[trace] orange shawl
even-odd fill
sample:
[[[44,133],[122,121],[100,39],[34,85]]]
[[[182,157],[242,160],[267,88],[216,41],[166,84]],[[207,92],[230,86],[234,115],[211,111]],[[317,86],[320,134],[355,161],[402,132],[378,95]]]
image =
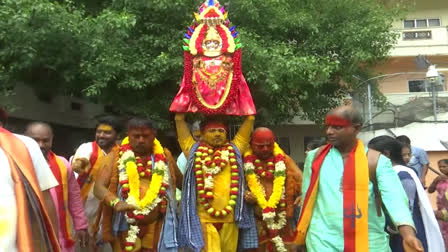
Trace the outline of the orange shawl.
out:
[[[60,251],[60,248],[57,237],[46,209],[42,193],[35,173],[33,164],[27,148],[23,142],[8,131],[0,127],[0,147],[4,150],[7,157],[11,171],[16,196],[17,210],[21,217],[17,219],[17,243],[18,251],[25,252],[33,252],[37,246],[33,241],[40,241],[41,245],[46,245],[50,251]],[[32,230],[39,229],[39,234],[33,234]],[[33,235],[40,235],[40,237],[33,237]],[[37,213],[33,213],[33,210],[37,210]],[[33,228],[36,223],[38,227]],[[42,236],[44,240],[40,240]]]
[[[368,218],[369,174],[368,163],[363,143],[359,139],[356,146],[350,153],[344,166],[342,190],[343,188],[343,224],[344,252],[364,251],[368,251]],[[318,195],[320,170],[323,163],[332,146],[329,144],[317,152],[311,168],[311,175],[310,184],[304,199],[297,227],[295,243],[300,244],[305,244],[306,235],[312,216],[314,205]]]
[[[67,247],[71,247],[75,245],[75,243],[71,234],[72,226],[71,228],[70,217],[68,202],[68,187],[67,168],[61,159],[55,155],[51,150],[48,154],[48,160],[50,168],[52,171],[59,184],[55,189],[57,197],[58,204],[56,205],[59,216],[59,226],[65,239],[66,244],[64,245]]]

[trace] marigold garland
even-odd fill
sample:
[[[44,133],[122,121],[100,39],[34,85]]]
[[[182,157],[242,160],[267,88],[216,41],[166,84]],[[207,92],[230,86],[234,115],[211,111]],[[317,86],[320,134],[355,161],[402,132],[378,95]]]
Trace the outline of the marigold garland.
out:
[[[167,201],[165,196],[169,180],[166,161],[163,148],[158,140],[156,138],[153,143],[154,165],[151,172],[151,181],[148,189],[142,199],[140,199],[140,177],[145,177],[147,173],[142,176],[139,171],[137,159],[142,159],[142,157],[136,157],[129,143],[128,138],[125,138],[120,147],[120,157],[118,161],[119,177],[119,182],[121,186],[122,197],[126,200],[127,204],[136,206],[138,209],[133,211],[127,212],[126,217],[128,223],[130,224],[126,241],[125,251],[132,251],[134,247],[140,228],[135,224],[137,220],[141,220],[153,210],[160,203],[162,212],[166,211]]]
[[[214,149],[203,143],[201,143],[195,153],[195,160],[194,167],[197,189],[200,203],[210,216],[218,218],[224,217],[233,212],[239,190],[239,177],[238,168],[235,151],[229,143],[221,147]],[[222,209],[215,209],[211,203],[214,198],[213,194],[214,182],[213,176],[220,173],[229,163],[231,170],[231,178],[230,199],[226,207]]]
[[[263,221],[265,221],[269,230],[269,236],[279,252],[287,251],[281,238],[278,234],[278,231],[282,229],[286,224],[286,211],[285,188],[286,172],[285,155],[277,143],[275,143],[273,152],[274,158],[274,173],[273,190],[269,200],[266,200],[266,194],[264,188],[261,184],[259,178],[261,175],[267,171],[256,171],[254,163],[258,158],[250,150],[244,154],[244,167],[249,188],[257,200],[258,205],[262,208]],[[274,220],[277,216],[277,221]]]

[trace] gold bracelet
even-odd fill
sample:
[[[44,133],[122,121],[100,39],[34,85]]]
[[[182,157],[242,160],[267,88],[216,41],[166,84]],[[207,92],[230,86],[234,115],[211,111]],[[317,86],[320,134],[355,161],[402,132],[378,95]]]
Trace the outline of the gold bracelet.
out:
[[[110,201],[109,204],[113,209],[117,203],[121,201],[120,200],[119,198],[115,198],[115,199]]]

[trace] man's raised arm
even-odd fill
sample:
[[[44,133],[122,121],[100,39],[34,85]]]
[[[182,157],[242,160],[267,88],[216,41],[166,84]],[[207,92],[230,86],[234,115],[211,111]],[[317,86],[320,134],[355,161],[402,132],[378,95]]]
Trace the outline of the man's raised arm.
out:
[[[181,148],[186,158],[187,157],[188,157],[190,149],[193,145],[195,141],[191,134],[190,130],[185,120],[185,114],[183,113],[176,113],[175,118],[176,128],[178,141]]]
[[[246,151],[249,145],[251,136],[253,129],[255,117],[251,115],[246,117],[245,120],[239,129],[237,133],[233,139],[233,143],[235,144],[242,154]]]

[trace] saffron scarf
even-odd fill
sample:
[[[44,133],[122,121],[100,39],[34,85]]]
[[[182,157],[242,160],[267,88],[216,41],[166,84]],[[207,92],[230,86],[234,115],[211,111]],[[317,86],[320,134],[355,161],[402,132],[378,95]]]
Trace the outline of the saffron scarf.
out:
[[[358,139],[356,147],[350,153],[344,165],[342,188],[343,196],[343,224],[344,246],[344,252],[356,252],[368,251],[368,211],[369,179],[369,171],[367,158],[364,146],[362,142]],[[314,205],[317,198],[320,170],[323,163],[332,146],[328,144],[318,151],[312,164],[310,184],[304,199],[296,233],[295,243],[304,245],[305,243],[307,232],[312,216]]]
[[[57,237],[46,209],[42,193],[40,189],[38,181],[36,177],[33,164],[27,148],[24,143],[8,131],[0,127],[0,145],[7,156],[12,177],[14,184],[14,188],[16,196],[17,211],[20,215],[20,218],[17,218],[17,243],[18,251],[32,252],[38,249],[39,245],[47,247],[48,251],[60,251],[60,248]],[[41,231],[37,234],[31,231],[36,229]],[[39,241],[38,245],[34,242]]]
[[[83,202],[85,202],[89,193],[90,192],[96,178],[97,174],[100,164],[101,159],[104,155],[103,151],[101,149],[95,141],[93,142],[92,143],[92,153],[89,160],[90,164],[90,169],[84,174],[79,176],[77,180],[78,183],[80,187],[81,197]]]
[[[75,245],[71,232],[72,228],[71,229],[68,201],[68,187],[67,168],[61,159],[54,154],[51,150],[48,154],[48,161],[52,172],[59,184],[55,189],[57,197],[58,204],[56,205],[59,216],[59,225],[61,229],[63,235],[65,239],[65,247],[71,247]]]

